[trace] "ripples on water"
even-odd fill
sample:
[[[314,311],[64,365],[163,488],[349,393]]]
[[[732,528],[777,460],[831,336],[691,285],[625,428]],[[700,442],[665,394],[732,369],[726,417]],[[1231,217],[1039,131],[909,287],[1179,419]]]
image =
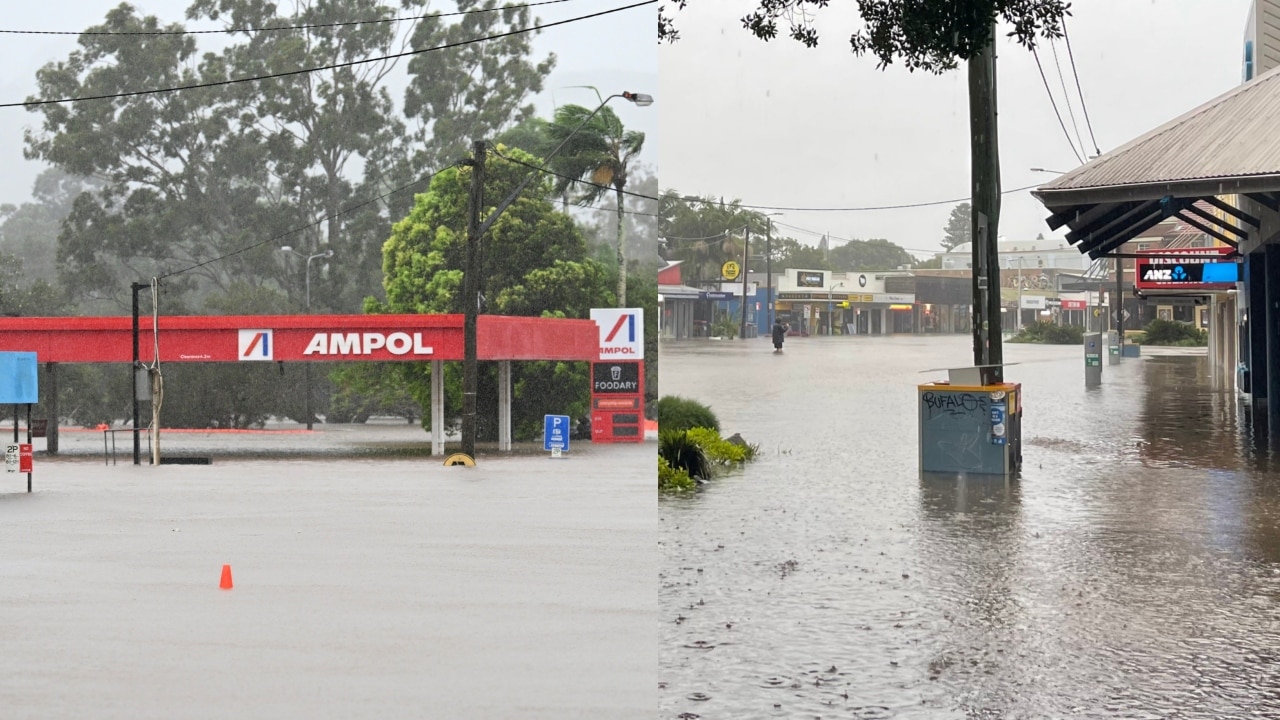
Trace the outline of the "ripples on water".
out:
[[[1086,391],[1080,348],[1006,346],[1007,376],[1026,390],[1022,480],[918,476],[915,384],[937,378],[918,371],[963,363],[970,353],[967,337],[810,339],[791,343],[782,357],[753,341],[663,346],[662,393],[692,396],[713,405],[726,433],[738,432],[761,446],[761,459],[735,475],[716,481],[694,497],[663,499],[660,505],[661,718],[946,718],[1149,717],[1218,718],[1239,715],[1280,717],[1278,670],[1280,580],[1280,490],[1232,391],[1210,387],[1205,356],[1180,350],[1104,368],[1104,387]]]

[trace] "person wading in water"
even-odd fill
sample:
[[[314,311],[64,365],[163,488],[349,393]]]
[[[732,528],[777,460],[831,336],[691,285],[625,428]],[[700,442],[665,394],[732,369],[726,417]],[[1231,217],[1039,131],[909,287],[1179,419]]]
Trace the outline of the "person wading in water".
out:
[[[775,319],[775,322],[772,328],[772,341],[775,348],[775,353],[781,353],[784,341],[788,328],[786,324],[779,319]]]

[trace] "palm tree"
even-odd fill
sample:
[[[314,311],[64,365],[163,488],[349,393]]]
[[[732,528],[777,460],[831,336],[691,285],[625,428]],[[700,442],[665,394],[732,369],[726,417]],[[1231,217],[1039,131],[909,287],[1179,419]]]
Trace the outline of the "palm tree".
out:
[[[641,152],[645,137],[643,132],[625,129],[618,117],[609,107],[604,107],[574,134],[575,130],[592,114],[590,109],[575,105],[565,105],[556,110],[554,120],[548,128],[554,143],[565,143],[560,153],[551,160],[552,168],[561,176],[556,182],[556,192],[563,195],[573,186],[580,187],[579,204],[590,204],[600,199],[612,188],[616,194],[617,230],[617,259],[619,274],[617,292],[618,307],[626,307],[626,273],[624,215],[624,192],[632,160]]]

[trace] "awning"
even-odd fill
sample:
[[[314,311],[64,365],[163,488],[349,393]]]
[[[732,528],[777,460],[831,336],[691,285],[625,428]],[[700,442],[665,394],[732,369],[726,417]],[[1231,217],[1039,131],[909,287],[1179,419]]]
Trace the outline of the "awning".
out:
[[[1066,240],[1093,259],[1105,257],[1167,218],[1176,217],[1196,229],[1234,248],[1260,229],[1261,219],[1222,200],[1221,196],[1242,195],[1274,212],[1280,211],[1280,133],[1275,132],[1276,118],[1280,116],[1280,67],[1250,81],[1043,186],[1031,193],[1053,213],[1047,220],[1050,229],[1070,228]]]

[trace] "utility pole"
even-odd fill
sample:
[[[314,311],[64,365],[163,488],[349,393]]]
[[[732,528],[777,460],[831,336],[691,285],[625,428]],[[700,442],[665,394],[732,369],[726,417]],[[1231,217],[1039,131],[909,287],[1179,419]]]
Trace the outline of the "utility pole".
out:
[[[139,325],[140,305],[139,296],[142,291],[150,288],[149,284],[136,282],[131,284],[132,294],[132,405],[133,465],[140,465],[140,432],[139,428],[140,418],[140,406],[138,382],[138,375],[141,368],[139,346],[140,329]]]
[[[748,276],[749,250],[750,230],[749,226],[744,229],[744,245],[742,271],[742,297],[740,339],[746,340],[747,312],[747,298]]]
[[[473,145],[473,157],[468,163],[472,170],[468,210],[468,225],[465,252],[463,286],[464,324],[464,379],[462,433],[462,452],[471,458],[475,458],[476,414],[476,402],[478,370],[477,345],[478,281],[479,270],[477,261],[481,222],[480,215],[483,208],[484,170],[487,151],[485,140],[476,140]]]
[[[974,316],[973,328],[975,365],[985,366],[980,373],[985,385],[1003,383],[1002,355],[1000,271],[998,261],[998,228],[1001,203],[998,148],[995,55],[996,26],[993,20],[987,44],[968,61],[971,139],[973,273],[972,284]]]
[[[765,332],[770,332],[774,323],[774,305],[772,293],[771,258],[771,218],[766,215],[766,307],[767,307]]]

